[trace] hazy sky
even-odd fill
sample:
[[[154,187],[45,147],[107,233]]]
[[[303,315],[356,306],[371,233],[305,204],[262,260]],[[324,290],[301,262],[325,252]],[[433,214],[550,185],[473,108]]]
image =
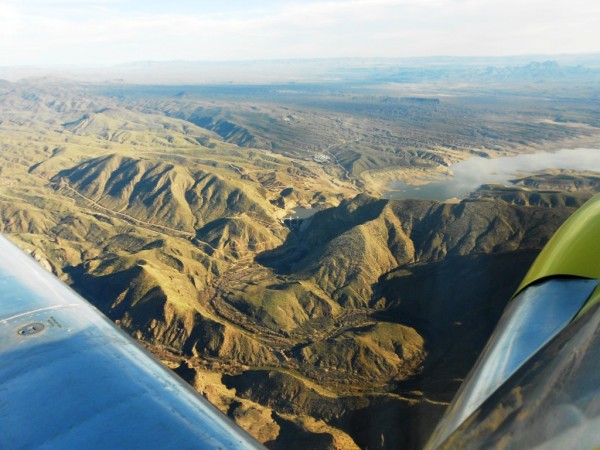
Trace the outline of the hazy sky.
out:
[[[0,65],[81,65],[110,64],[146,60],[232,60],[331,57],[384,57],[450,55],[503,55],[541,53],[547,54],[600,52],[600,0],[349,0],[343,1],[281,0],[196,0],[0,0]]]

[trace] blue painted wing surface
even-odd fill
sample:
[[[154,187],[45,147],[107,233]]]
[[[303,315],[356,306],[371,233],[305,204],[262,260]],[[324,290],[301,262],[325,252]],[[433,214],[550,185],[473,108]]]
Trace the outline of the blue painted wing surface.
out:
[[[0,449],[27,448],[172,448],[229,449],[262,447],[186,384],[117,328],[97,310],[0,235]]]

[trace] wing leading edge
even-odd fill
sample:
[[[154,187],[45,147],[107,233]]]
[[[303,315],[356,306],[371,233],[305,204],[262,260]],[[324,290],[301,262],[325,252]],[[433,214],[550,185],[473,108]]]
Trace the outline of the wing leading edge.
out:
[[[0,235],[0,448],[194,448],[249,449],[262,447],[180,379],[116,327],[96,309]]]

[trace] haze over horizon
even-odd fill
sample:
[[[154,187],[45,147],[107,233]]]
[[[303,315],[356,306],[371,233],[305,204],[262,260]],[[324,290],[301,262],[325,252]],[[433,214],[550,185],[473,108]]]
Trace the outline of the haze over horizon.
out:
[[[90,66],[123,64],[134,61],[231,61],[305,58],[463,56],[580,53],[600,53],[600,5],[590,0],[576,0],[568,3],[534,0],[526,2],[491,0],[484,5],[468,0],[418,0],[284,1],[267,0],[252,4],[235,0],[224,3],[181,1],[174,5],[156,1],[82,0],[37,0],[25,2],[7,0],[0,2],[0,53],[3,66]]]

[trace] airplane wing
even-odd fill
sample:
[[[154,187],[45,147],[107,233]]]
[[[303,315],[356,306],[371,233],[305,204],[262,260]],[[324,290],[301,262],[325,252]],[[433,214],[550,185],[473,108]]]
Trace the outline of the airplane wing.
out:
[[[539,255],[513,298],[508,305],[497,327],[471,372],[465,380],[426,446],[430,449],[504,448],[508,449],[549,448],[591,449],[600,446],[600,194],[589,201],[563,224]]]
[[[157,448],[196,449],[250,449],[263,447],[249,436],[118,328],[91,305],[0,235],[0,449],[54,448],[119,449]]]

